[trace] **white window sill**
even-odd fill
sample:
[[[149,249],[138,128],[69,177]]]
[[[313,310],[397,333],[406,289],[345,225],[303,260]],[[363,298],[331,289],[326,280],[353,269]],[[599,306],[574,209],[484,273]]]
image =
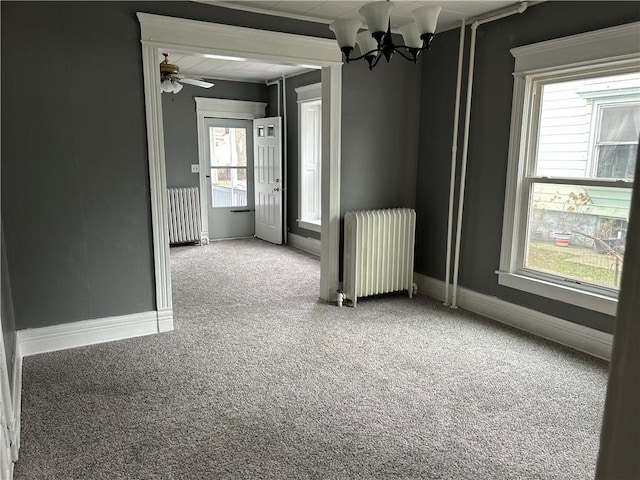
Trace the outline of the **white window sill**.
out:
[[[321,221],[319,220],[298,220],[298,226],[301,228],[313,231],[320,233],[321,231]]]
[[[498,283],[501,285],[559,301],[609,315],[615,316],[618,302],[616,298],[582,290],[523,275],[500,271],[497,271],[498,277]]]

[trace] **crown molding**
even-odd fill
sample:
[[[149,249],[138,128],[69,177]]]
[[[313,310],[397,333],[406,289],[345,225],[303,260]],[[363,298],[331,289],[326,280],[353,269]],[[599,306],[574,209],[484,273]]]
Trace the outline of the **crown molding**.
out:
[[[342,63],[342,54],[333,39],[306,36],[191,20],[137,12],[141,28],[141,42],[150,46],[180,49],[187,49],[191,52],[213,54],[245,58],[270,62],[285,63],[293,65],[306,65],[310,63],[309,52],[313,50],[313,63],[320,67],[329,67]],[[278,52],[277,56],[272,52]]]
[[[515,74],[520,74],[562,66],[586,64],[610,58],[627,59],[632,58],[640,59],[640,21],[622,25],[536,43],[514,48],[510,51],[515,60]]]

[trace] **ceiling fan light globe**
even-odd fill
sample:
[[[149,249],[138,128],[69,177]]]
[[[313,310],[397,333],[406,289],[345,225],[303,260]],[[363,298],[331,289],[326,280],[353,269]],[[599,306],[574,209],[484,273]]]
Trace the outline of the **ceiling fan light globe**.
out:
[[[168,79],[166,79],[162,81],[161,86],[161,91],[165,93],[169,93],[173,91],[173,89],[172,82]]]
[[[173,93],[176,94],[180,92],[183,88],[183,85],[180,83],[176,81],[174,81],[173,83],[172,81],[173,87]]]

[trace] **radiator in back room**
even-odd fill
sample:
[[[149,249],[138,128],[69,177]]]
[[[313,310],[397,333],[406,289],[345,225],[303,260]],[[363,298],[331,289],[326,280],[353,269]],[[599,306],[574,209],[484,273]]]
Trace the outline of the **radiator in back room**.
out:
[[[200,204],[199,191],[198,187],[191,187],[187,188],[168,188],[168,211],[169,243],[174,244],[200,242],[200,232],[201,228],[200,213]]]
[[[355,307],[359,297],[406,290],[411,298],[414,289],[413,278],[416,215],[415,210],[407,208],[346,212],[344,222],[345,231],[343,267],[343,288],[344,298],[351,301]]]

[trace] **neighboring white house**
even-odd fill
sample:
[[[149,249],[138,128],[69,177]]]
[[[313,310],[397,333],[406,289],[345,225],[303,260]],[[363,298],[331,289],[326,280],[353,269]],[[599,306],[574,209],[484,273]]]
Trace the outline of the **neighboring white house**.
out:
[[[542,107],[540,111],[540,126],[536,170],[537,176],[585,178],[590,177],[624,179],[632,179],[640,132],[640,73],[611,76],[546,84],[542,90]]]

